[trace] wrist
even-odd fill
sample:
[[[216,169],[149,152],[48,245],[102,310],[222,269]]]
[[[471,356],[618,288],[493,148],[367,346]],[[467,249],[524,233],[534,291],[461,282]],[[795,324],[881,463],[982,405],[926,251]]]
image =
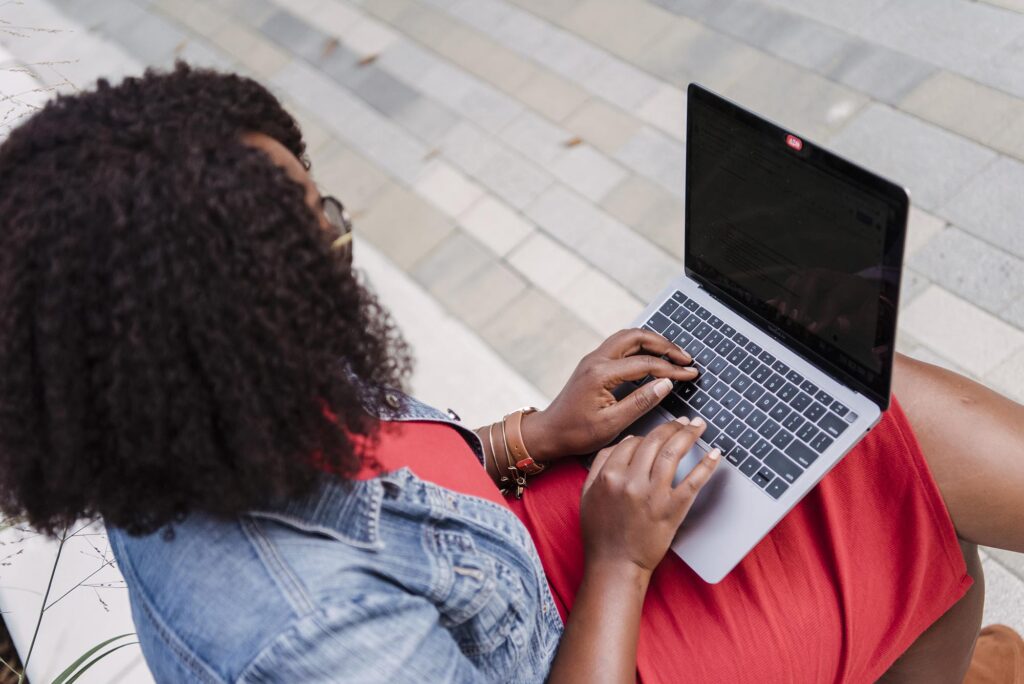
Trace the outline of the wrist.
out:
[[[646,592],[652,575],[652,571],[628,560],[601,560],[586,561],[584,569],[584,581],[622,588],[632,588],[637,590],[642,594]]]
[[[555,440],[556,436],[550,428],[545,411],[538,410],[532,413],[526,414],[522,417],[521,428],[523,442],[531,457],[538,463],[546,463],[562,455],[558,449]]]

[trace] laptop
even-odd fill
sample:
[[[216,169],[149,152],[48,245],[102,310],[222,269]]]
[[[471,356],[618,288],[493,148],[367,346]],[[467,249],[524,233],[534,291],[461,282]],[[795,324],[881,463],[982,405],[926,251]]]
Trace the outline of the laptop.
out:
[[[698,497],[670,547],[706,582],[717,583],[865,436],[888,407],[909,196],[905,189],[693,83],[688,87],[684,272],[661,293],[634,322],[675,342],[693,356],[701,375],[693,382],[677,383],[663,403],[623,433],[642,435],[671,418],[702,416],[708,424],[701,440],[681,461],[676,478],[677,484],[711,447],[720,447],[724,458]],[[616,389],[620,397],[651,378]]]

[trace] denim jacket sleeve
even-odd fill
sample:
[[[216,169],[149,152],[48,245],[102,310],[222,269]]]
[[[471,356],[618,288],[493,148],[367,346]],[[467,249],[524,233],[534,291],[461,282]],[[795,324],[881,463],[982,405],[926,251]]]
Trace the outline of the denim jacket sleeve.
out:
[[[371,587],[362,582],[359,595],[339,598],[339,602],[324,607],[295,624],[260,652],[238,677],[240,683],[271,682],[337,682],[343,673],[345,681],[373,683],[482,682],[487,680],[462,652],[449,631],[441,625],[439,612],[431,602],[382,579],[376,579]]]

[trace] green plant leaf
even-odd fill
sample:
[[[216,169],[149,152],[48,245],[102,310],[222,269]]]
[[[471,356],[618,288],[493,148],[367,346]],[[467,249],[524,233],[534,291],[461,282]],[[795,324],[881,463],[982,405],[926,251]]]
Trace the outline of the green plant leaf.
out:
[[[75,675],[75,671],[87,660],[98,651],[115,641],[127,637],[132,636],[136,633],[126,633],[101,642],[84,653],[70,665],[54,680],[52,684],[69,684],[77,679],[79,675],[87,669],[99,659],[120,648],[132,644],[124,644],[102,654],[86,665]]]

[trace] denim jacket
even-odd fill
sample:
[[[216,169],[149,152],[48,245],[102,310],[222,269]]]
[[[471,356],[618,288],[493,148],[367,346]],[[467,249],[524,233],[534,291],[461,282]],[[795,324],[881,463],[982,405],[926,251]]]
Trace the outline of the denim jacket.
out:
[[[476,497],[457,493],[422,480],[406,468],[372,479],[347,484],[325,476],[317,492],[298,500],[224,521],[195,513],[174,527],[173,539],[160,533],[133,537],[118,529],[109,529],[112,548],[128,586],[134,621],[147,662],[157,682],[417,682],[542,682],[547,676],[562,629],[537,553],[525,528],[510,510]],[[478,437],[439,412],[397,392],[387,393],[387,404],[373,411],[383,420],[429,420],[453,424],[482,459]]]

